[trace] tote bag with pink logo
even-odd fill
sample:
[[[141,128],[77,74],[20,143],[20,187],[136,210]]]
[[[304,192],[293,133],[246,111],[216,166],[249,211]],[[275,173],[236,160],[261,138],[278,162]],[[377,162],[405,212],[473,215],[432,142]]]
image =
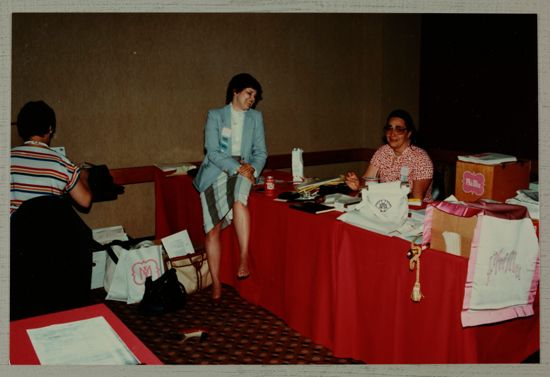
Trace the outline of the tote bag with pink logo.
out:
[[[160,277],[164,271],[164,265],[162,261],[162,249],[161,245],[155,245],[150,241],[145,241],[128,250],[116,245],[112,247],[119,258],[109,283],[104,286],[108,293],[106,299],[110,300],[125,301],[129,304],[137,303],[141,301],[145,288],[145,280],[150,275],[153,281]]]

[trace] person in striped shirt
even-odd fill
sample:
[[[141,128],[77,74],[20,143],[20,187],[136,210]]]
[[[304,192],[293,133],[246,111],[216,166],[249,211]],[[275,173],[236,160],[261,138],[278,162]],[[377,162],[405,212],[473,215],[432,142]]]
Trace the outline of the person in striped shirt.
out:
[[[24,141],[23,145],[12,148],[11,155],[10,216],[26,201],[41,196],[64,196],[68,194],[76,204],[86,209],[91,206],[92,194],[88,184],[88,174],[86,170],[82,170],[65,156],[50,148],[50,144],[56,130],[56,120],[55,113],[52,108],[42,101],[32,101],[25,104],[19,112],[16,123],[19,135]]]

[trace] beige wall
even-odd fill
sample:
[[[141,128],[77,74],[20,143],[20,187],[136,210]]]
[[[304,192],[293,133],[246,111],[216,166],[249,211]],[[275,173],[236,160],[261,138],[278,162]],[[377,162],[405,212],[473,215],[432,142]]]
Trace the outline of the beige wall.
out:
[[[12,84],[12,120],[24,103],[30,100],[43,99],[55,109],[58,121],[58,131],[52,145],[65,145],[69,157],[76,162],[86,161],[114,168],[203,159],[203,128],[207,109],[223,105],[226,85],[231,76],[240,72],[250,72],[263,84],[265,98],[256,108],[264,113],[267,146],[270,154],[288,153],[295,146],[311,151],[359,147],[377,147],[380,143],[380,127],[387,112],[394,107],[407,107],[416,119],[418,112],[418,96],[420,17],[416,15],[380,14],[13,14]],[[82,217],[92,227],[123,224],[129,234],[136,237],[154,234],[154,205],[152,184],[127,186],[125,195],[113,202],[95,203],[91,213]],[[341,164],[331,167],[306,169],[306,174],[328,176],[350,168],[363,169],[365,164]],[[12,145],[21,143],[13,128]]]

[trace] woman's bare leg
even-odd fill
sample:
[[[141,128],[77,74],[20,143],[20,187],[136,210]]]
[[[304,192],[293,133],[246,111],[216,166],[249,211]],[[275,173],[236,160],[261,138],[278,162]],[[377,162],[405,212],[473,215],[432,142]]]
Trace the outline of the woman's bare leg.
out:
[[[221,229],[221,222],[212,228],[206,235],[205,242],[205,246],[209,268],[212,279],[213,286],[212,299],[219,299],[221,295],[220,269],[221,251],[220,233]]]
[[[236,201],[233,206],[233,221],[240,248],[240,260],[237,277],[245,277],[249,275],[249,247],[250,225],[250,216],[248,207],[239,201]]]

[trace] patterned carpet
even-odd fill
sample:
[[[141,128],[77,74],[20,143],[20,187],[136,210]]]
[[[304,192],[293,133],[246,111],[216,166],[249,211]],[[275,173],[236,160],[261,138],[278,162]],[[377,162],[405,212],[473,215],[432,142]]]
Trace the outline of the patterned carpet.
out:
[[[351,359],[334,357],[330,350],[314,343],[290,328],[281,320],[263,308],[253,305],[242,299],[232,287],[224,285],[222,301],[219,305],[212,305],[210,288],[188,296],[186,307],[175,312],[154,316],[145,316],[138,313],[136,305],[129,305],[124,302],[104,300],[105,292],[101,289],[92,290],[93,303],[105,303],[164,364],[210,365],[231,364],[360,364],[363,362]],[[202,328],[208,331],[205,339],[194,337],[182,341],[181,331],[193,328]]]

